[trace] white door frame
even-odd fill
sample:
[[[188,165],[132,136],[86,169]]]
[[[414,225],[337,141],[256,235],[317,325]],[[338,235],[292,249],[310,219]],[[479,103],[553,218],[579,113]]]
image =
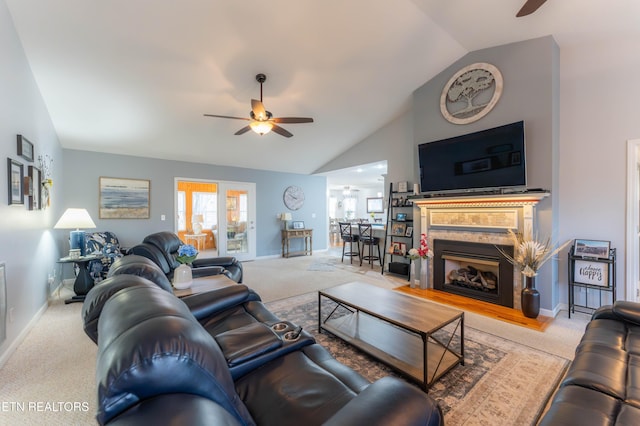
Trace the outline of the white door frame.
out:
[[[247,253],[232,253],[235,258],[241,261],[255,260],[256,256],[256,184],[252,182],[240,182],[182,177],[174,177],[174,230],[177,234],[178,228],[178,219],[176,214],[178,206],[177,194],[179,181],[185,181],[215,183],[218,187],[218,233],[216,242],[218,250],[218,256],[226,256],[226,246],[227,242],[226,235],[226,218],[225,211],[221,206],[226,206],[226,201],[225,194],[227,189],[237,188],[246,189],[249,197],[248,204],[248,228],[247,226],[248,249]]]
[[[251,182],[218,181],[219,187],[219,206],[226,206],[226,191],[230,189],[235,189],[246,190],[248,195],[247,230],[247,252],[243,253],[235,253],[226,254],[227,240],[227,235],[226,233],[227,223],[226,214],[219,214],[219,229],[218,236],[219,256],[232,256],[241,261],[246,261],[255,260],[256,256],[256,184]],[[225,232],[221,232],[223,228]]]
[[[625,300],[634,301],[638,301],[638,293],[640,277],[640,270],[639,266],[640,262],[640,200],[639,196],[640,186],[639,182],[640,176],[639,169],[640,143],[640,139],[627,140],[627,209],[626,232],[626,254],[625,265],[626,277]]]

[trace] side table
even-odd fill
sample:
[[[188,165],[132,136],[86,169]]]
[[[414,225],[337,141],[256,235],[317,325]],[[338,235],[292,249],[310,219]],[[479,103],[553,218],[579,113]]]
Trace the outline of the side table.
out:
[[[201,234],[186,234],[184,235],[185,241],[188,245],[189,244],[191,240],[195,241],[195,248],[199,251],[203,250],[202,249],[206,248],[206,238],[207,234],[203,233],[199,233]]]
[[[286,229],[281,231],[282,233],[282,257],[288,258],[292,255],[312,255],[312,241],[313,229]],[[300,251],[291,253],[290,248],[290,243],[292,239],[304,239],[304,249]]]
[[[78,273],[75,279],[73,288],[76,295],[69,299],[65,300],[65,304],[77,302],[83,302],[87,293],[93,287],[94,282],[87,268],[88,263],[93,260],[101,259],[104,256],[101,254],[90,254],[92,255],[81,256],[77,258],[65,257],[59,259],[58,262],[63,264],[68,263],[75,263],[78,267]]]

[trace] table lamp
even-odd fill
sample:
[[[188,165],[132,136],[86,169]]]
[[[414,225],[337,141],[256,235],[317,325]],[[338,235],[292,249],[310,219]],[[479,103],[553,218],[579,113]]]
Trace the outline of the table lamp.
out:
[[[293,219],[291,213],[286,212],[280,214],[280,219],[283,223],[283,229],[286,230],[287,228],[287,222]]]
[[[80,250],[80,255],[83,256],[86,254],[85,238],[85,232],[80,230],[80,228],[97,228],[86,209],[72,208],[68,208],[55,225],[53,229],[76,229],[71,231],[69,239],[70,243],[70,250]]]
[[[201,234],[203,229],[204,216],[201,214],[195,214],[197,215],[193,215],[192,228],[194,234]]]

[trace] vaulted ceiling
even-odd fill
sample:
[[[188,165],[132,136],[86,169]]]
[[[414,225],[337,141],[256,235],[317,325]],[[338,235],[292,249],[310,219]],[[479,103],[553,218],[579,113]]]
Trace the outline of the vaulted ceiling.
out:
[[[5,0],[63,148],[75,149],[310,174],[408,109],[413,91],[469,51],[552,34],[562,49],[576,44],[611,41],[613,50],[618,37],[640,38],[640,3],[636,0],[549,0],[534,14],[520,19],[514,16],[525,0],[349,0],[307,1],[121,0],[97,1],[77,0]],[[261,136],[251,132],[233,136],[247,122],[203,117],[204,113],[248,117],[252,98],[259,99],[261,89],[254,76],[265,72],[264,105],[276,116],[314,117],[313,124],[282,124],[295,135],[288,139],[273,133]]]

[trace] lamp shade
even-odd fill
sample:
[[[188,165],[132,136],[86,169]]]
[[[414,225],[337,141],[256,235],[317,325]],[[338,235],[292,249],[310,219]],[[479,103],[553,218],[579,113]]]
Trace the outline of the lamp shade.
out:
[[[280,214],[280,220],[284,221],[288,221],[292,220],[292,215],[291,213],[285,212]]]
[[[54,226],[54,229],[69,229],[92,228],[97,228],[86,209],[74,208],[68,208]]]
[[[79,250],[80,256],[85,256],[86,252],[85,235],[84,231],[80,231],[80,228],[97,228],[86,209],[68,208],[55,225],[53,229],[76,229],[70,232],[69,240],[70,244],[70,255],[73,250]]]

